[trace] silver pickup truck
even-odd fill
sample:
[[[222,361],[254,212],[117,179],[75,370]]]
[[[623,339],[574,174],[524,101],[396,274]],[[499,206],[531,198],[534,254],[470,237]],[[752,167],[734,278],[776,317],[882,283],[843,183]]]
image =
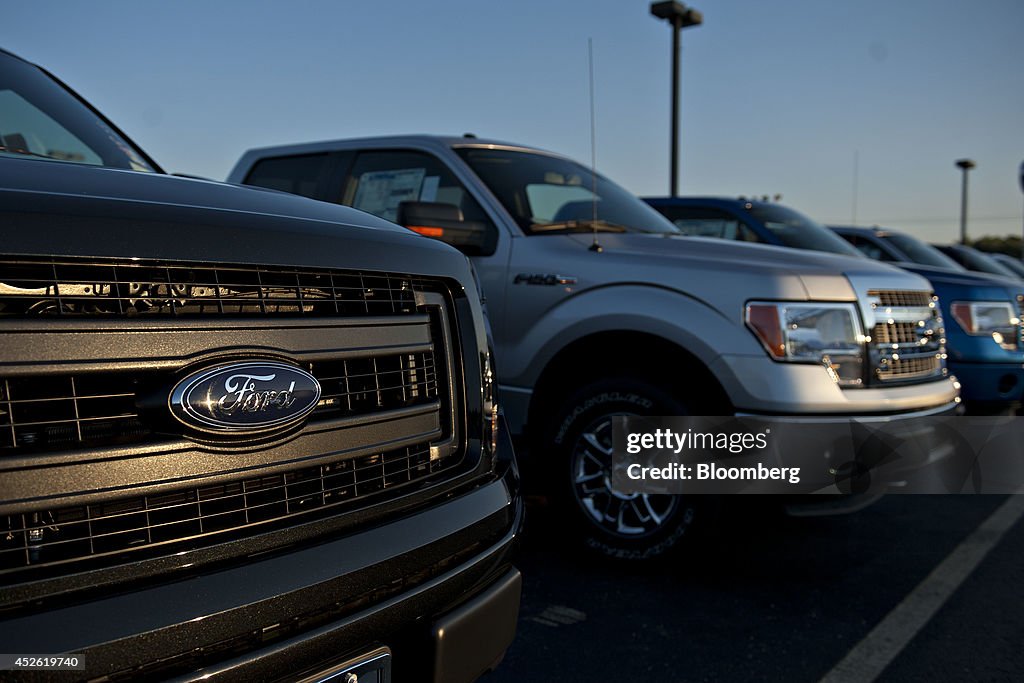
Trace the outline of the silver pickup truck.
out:
[[[682,237],[671,223],[627,191],[570,159],[541,150],[471,137],[404,136],[333,141],[258,149],[243,154],[227,181],[271,188],[356,207],[456,246],[471,257],[482,285],[492,323],[503,403],[513,432],[529,438],[531,457],[526,464],[556,487],[589,546],[616,557],[641,558],[660,554],[674,545],[700,516],[701,496],[624,495],[610,486],[613,415],[747,414],[890,419],[955,413],[959,400],[957,384],[945,367],[942,324],[929,283],[916,275],[867,260],[759,245]]]

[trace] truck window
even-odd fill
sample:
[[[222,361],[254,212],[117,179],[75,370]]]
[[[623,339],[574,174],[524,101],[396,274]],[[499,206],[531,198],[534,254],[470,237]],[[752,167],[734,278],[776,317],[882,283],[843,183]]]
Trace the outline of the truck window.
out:
[[[592,176],[591,171],[571,160],[546,154],[527,151],[481,148],[469,146],[456,148],[457,152],[499,201],[526,234],[546,235],[577,231],[606,230],[617,232],[661,233],[678,234],[676,228],[660,214],[638,198],[600,175]]]
[[[780,244],[791,247],[848,255],[859,256],[859,252],[843,239],[825,227],[793,209],[778,204],[746,203],[746,209],[754,220],[759,221],[765,230],[769,231]]]
[[[928,266],[960,271],[965,270],[961,265],[934,247],[912,236],[901,233],[885,233],[882,238],[889,242],[912,262]]]
[[[0,156],[30,158],[149,172],[155,172],[142,153],[72,94],[36,67],[11,56],[0,53],[0,113]]]
[[[255,165],[246,179],[245,184],[297,194],[316,199],[318,184],[328,158],[326,153],[310,154],[271,158],[262,160]]]
[[[403,202],[421,202],[456,206],[465,221],[478,222],[490,229],[493,225],[479,204],[445,165],[431,154],[412,151],[372,151],[358,154],[343,191],[342,203],[397,223],[399,206]]]
[[[659,208],[680,230],[685,235],[717,238],[750,242],[757,242],[761,241],[758,237],[747,225],[725,210],[713,208],[684,206],[665,206]]]
[[[1,90],[0,95],[0,108],[4,113],[4,126],[0,131],[1,151],[8,154],[28,154],[38,157],[48,157],[59,160],[76,162],[91,165],[103,165],[103,161],[95,151],[45,113],[27,101],[20,95],[9,90]]]
[[[859,251],[867,257],[873,260],[882,261],[893,261],[894,259],[884,250],[878,245],[871,240],[853,235],[841,235]]]

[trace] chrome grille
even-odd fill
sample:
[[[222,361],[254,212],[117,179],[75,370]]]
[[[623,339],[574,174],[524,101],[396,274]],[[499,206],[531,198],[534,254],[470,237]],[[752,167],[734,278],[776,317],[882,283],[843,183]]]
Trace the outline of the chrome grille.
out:
[[[85,446],[121,445],[157,441],[168,438],[155,432],[140,413],[137,404],[138,395],[161,379],[156,373],[105,372],[92,374],[0,378],[0,455],[25,452],[41,452]],[[439,385],[436,362],[432,351],[396,354],[313,363],[310,370],[322,386],[321,398],[311,420],[354,416],[432,403],[439,399]]]
[[[912,290],[868,290],[873,320],[869,353],[873,367],[871,383],[919,382],[942,376],[945,372],[945,348],[944,331],[936,300],[931,293]]]
[[[311,467],[221,484],[187,488],[155,495],[131,497],[103,503],[35,511],[0,518],[0,584],[16,580],[25,570],[110,558],[122,562],[125,554],[187,540],[192,548],[252,532],[252,528],[280,522],[295,523],[301,518],[323,516],[346,504],[420,480],[458,464],[457,454],[433,455],[429,444],[420,444]]]
[[[884,359],[877,373],[880,380],[907,379],[934,375],[942,367],[940,358],[934,355],[904,358]]]
[[[874,326],[872,334],[873,341],[878,344],[899,344],[918,343],[920,336],[920,332],[921,326],[915,322],[896,322],[892,323],[879,323]]]
[[[1024,295],[1018,295],[1017,298],[1019,317],[1020,321],[1017,326],[1018,332],[1018,349],[1024,349]]]
[[[932,296],[929,292],[915,291],[891,290],[870,290],[868,293],[869,297],[877,297],[879,304],[884,307],[928,307],[932,300]]]
[[[351,316],[409,314],[416,310],[416,292],[427,290],[427,283],[419,278],[400,274],[222,265],[147,262],[94,262],[73,259],[41,260],[7,258],[0,260],[0,318],[48,316],[159,317],[297,315],[336,315]]]

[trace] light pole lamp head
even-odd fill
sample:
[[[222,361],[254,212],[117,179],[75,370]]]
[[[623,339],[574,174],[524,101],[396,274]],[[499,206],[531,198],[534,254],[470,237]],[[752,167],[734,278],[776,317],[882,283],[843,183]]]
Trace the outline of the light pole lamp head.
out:
[[[688,8],[682,3],[675,0],[670,0],[666,1],[656,2],[651,3],[650,10],[651,14],[657,18],[665,20],[674,25],[678,24],[680,28],[684,28],[702,24],[703,18],[701,12],[692,8]]]
[[[962,170],[965,171],[975,168],[976,165],[974,161],[969,159],[960,159],[955,162],[955,165]]]

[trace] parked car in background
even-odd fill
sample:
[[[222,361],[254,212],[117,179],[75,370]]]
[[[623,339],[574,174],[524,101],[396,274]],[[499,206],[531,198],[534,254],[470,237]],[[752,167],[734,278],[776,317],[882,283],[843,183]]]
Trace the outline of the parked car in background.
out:
[[[779,203],[740,198],[701,196],[679,197],[645,197],[644,200],[668,219],[685,235],[751,242],[834,253],[850,256],[860,256],[859,252],[819,223],[799,212]]]
[[[1006,268],[1014,272],[1018,278],[1024,278],[1024,262],[1009,255],[1001,253],[982,252]]]
[[[590,547],[615,557],[644,558],[667,552],[702,515],[703,496],[624,495],[612,487],[612,418],[617,415],[792,415],[844,423],[851,417],[888,420],[956,412],[959,399],[955,384],[948,376],[931,287],[923,278],[861,258],[799,252],[761,245],[684,238],[680,230],[630,193],[570,159],[538,149],[472,137],[403,136],[329,141],[246,151],[229,175],[229,181],[295,192],[359,208],[454,245],[471,256],[482,283],[493,325],[502,397],[513,431],[529,439],[532,472],[547,480],[582,539]],[[858,330],[898,330],[913,337],[915,350],[900,357],[887,345],[867,341]]]
[[[950,370],[961,380],[967,411],[975,413],[1001,413],[1013,411],[1024,398],[1024,341],[1021,318],[1024,311],[1024,283],[1014,279],[968,271],[936,248],[908,234],[886,229],[835,226],[834,230],[870,258],[894,263],[928,278],[940,298],[945,326]]]
[[[60,680],[362,680],[471,681],[499,661],[515,632],[521,580],[510,559],[523,515],[515,461],[495,400],[492,359],[478,290],[467,259],[457,251],[365,213],[281,193],[167,175],[119,130],[45,70],[0,51],[0,524],[0,638],[7,653],[75,653],[85,669],[53,676]]]
[[[980,251],[972,247],[960,244],[951,244],[947,245],[932,245],[969,271],[989,274],[1012,279],[1021,279],[1020,275],[1013,269],[1004,265],[990,255]]]
[[[1004,413],[1016,410],[1024,394],[1024,345],[1021,341],[1019,295],[1023,291],[1017,283],[968,273],[952,259],[931,246],[899,232],[856,228],[835,228],[839,235],[795,210],[775,203],[714,197],[645,198],[645,200],[687,233],[844,254],[862,254],[877,261],[890,262],[928,278],[939,299],[943,315],[950,369],[961,382],[967,409],[974,413]]]

